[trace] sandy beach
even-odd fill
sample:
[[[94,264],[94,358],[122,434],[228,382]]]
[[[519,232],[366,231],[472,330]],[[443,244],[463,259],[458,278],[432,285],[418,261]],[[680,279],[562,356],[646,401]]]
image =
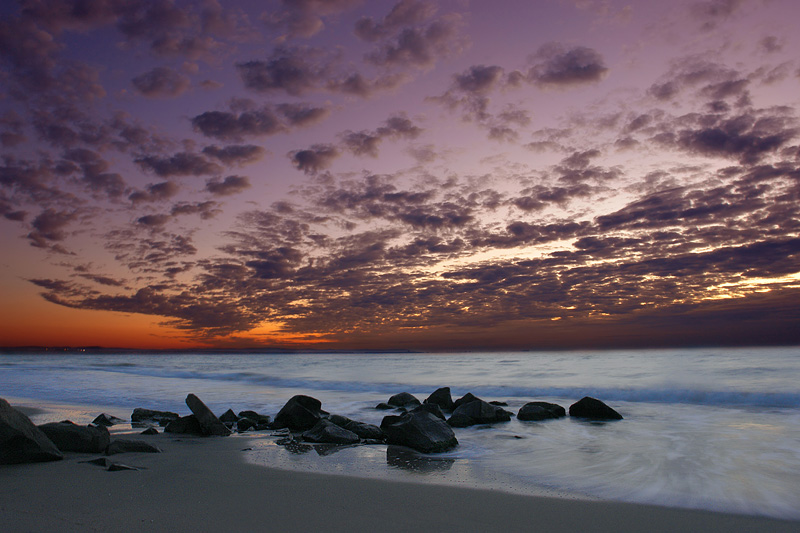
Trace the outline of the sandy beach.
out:
[[[135,471],[112,472],[85,462],[99,455],[67,453],[63,461],[0,467],[0,530],[7,532],[53,531],[215,531],[229,529],[244,531],[413,531],[579,531],[583,532],[662,531],[745,531],[800,532],[800,523],[757,517],[612,502],[583,501],[515,495],[504,492],[279,470],[250,464],[245,460],[251,437],[207,438],[161,434],[134,437],[155,444],[163,450],[161,454],[130,453],[111,456],[112,461],[140,468]]]

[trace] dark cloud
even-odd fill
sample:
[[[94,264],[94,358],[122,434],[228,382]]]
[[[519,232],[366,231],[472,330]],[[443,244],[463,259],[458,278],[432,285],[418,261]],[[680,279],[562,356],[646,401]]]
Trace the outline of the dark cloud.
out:
[[[214,201],[206,201],[195,203],[185,202],[180,202],[173,205],[170,213],[172,216],[185,215],[199,215],[201,219],[205,220],[213,218],[222,211],[221,210],[218,203]]]
[[[286,103],[277,105],[277,110],[286,120],[290,126],[297,126],[299,127],[312,125],[325,119],[329,114],[329,109],[308,104],[292,103]]]
[[[52,248],[55,241],[64,241],[67,236],[65,228],[78,218],[78,213],[74,211],[70,212],[66,211],[58,211],[52,208],[48,208],[41,212],[32,222],[33,231],[28,234],[27,238],[31,241],[31,245],[40,248]]]
[[[343,147],[356,155],[368,155],[374,157],[378,157],[378,149],[383,140],[388,139],[396,139],[400,138],[413,139],[417,138],[423,131],[404,115],[395,115],[386,120],[383,126],[374,131],[345,132],[341,136]]]
[[[124,194],[127,188],[124,180],[119,173],[108,172],[110,166],[106,161],[101,158],[99,154],[90,150],[78,148],[66,151],[63,157],[65,161],[73,162],[79,165],[82,171],[82,175],[81,179],[89,189],[95,192],[102,192],[110,198],[117,198]]]
[[[422,23],[432,18],[437,11],[434,2],[414,0],[400,0],[383,19],[377,21],[369,17],[362,17],[356,23],[354,31],[355,35],[368,42],[374,42],[391,36],[398,30],[407,26],[414,26]]]
[[[224,178],[224,180],[220,180],[217,178],[213,178],[206,183],[205,189],[212,194],[219,196],[232,195],[240,192],[250,187],[250,183],[247,177],[232,175]]]
[[[202,153],[210,157],[212,157],[227,165],[242,165],[251,163],[259,160],[264,156],[265,152],[264,148],[254,145],[233,145],[221,147],[214,145],[203,147]]]
[[[23,127],[24,123],[22,117],[14,111],[10,110],[0,116],[0,143],[3,147],[12,148],[26,141],[26,138],[23,133]]]
[[[570,86],[600,81],[609,72],[600,53],[590,48],[581,46],[570,48],[558,43],[550,43],[542,46],[537,52],[534,59],[539,61],[529,70],[528,75],[529,80],[540,85],[549,86]]]
[[[333,161],[339,154],[337,150],[333,145],[325,144],[317,144],[307,149],[294,151],[288,154],[293,164],[297,169],[302,171],[307,174],[314,174],[329,167]]]
[[[187,91],[191,85],[191,81],[187,76],[167,67],[155,67],[149,71],[133,78],[132,83],[139,93],[145,96],[158,98],[167,97],[176,97]]]
[[[308,47],[280,47],[275,49],[269,59],[265,61],[254,60],[236,64],[237,70],[246,88],[263,93],[279,91],[295,96],[314,91],[323,86],[327,78],[331,73],[331,58],[320,49]]]
[[[281,0],[281,9],[267,13],[262,17],[264,21],[271,25],[285,28],[290,37],[310,37],[322,30],[324,26],[323,17],[337,14],[348,10],[362,3],[363,0]]]
[[[166,200],[176,195],[180,191],[180,186],[174,182],[169,181],[148,185],[145,191],[135,191],[129,195],[129,199],[133,204]]]
[[[195,153],[189,152],[180,152],[168,157],[154,156],[146,156],[136,159],[136,163],[144,170],[152,172],[161,177],[217,174],[223,170],[220,166]]]
[[[460,51],[463,45],[461,34],[462,18],[457,14],[449,14],[441,17],[424,26],[411,27],[407,25],[393,38],[384,43],[374,51],[368,55],[366,59],[377,66],[386,67],[405,67],[428,68],[434,65],[437,60]]]
[[[247,102],[240,106],[232,106],[231,112],[221,111],[208,111],[194,117],[191,121],[194,129],[206,136],[223,140],[237,141],[249,137],[256,137],[267,136],[289,132],[291,128],[308,126],[322,120],[330,114],[328,109],[307,104],[281,104],[276,106],[266,105],[259,108],[252,108],[252,104]]]

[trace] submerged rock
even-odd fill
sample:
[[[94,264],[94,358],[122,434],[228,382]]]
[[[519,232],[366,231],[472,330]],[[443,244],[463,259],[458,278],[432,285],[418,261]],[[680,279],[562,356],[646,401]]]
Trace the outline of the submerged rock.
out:
[[[105,426],[79,426],[69,421],[63,421],[40,425],[39,428],[55,445],[61,452],[98,453],[103,453],[110,442],[110,434]]]
[[[144,441],[123,439],[116,439],[109,444],[105,451],[105,455],[112,455],[122,453],[138,452],[143,453],[162,453],[161,449]]]
[[[10,406],[6,400],[0,398],[0,464],[15,464],[51,461],[63,459],[63,455],[55,445],[26,415]]]
[[[458,445],[456,437],[451,427],[444,421],[426,411],[419,411],[405,413],[399,416],[385,416],[381,423],[381,428],[387,436],[387,443],[404,446],[426,453],[444,452]]]
[[[302,434],[303,439],[310,442],[319,443],[342,444],[354,444],[360,441],[359,436],[353,432],[343,428],[326,419],[320,419],[313,427]]]
[[[535,421],[559,418],[566,416],[566,410],[561,406],[546,402],[529,402],[521,407],[517,415],[518,420],[527,421]]]
[[[185,400],[187,405],[196,417],[200,425],[203,435],[218,436],[229,436],[231,431],[198,397],[193,394],[189,394]]]
[[[597,420],[620,420],[624,418],[616,411],[601,401],[597,399],[588,396],[583,398],[569,407],[569,415],[573,417]]]
[[[512,415],[500,407],[491,404],[482,400],[478,399],[471,402],[459,405],[454,411],[447,423],[453,427],[466,427],[478,424],[484,424],[510,421]]]
[[[315,398],[303,395],[296,395],[290,399],[278,413],[272,425],[274,429],[286,428],[296,431],[304,431],[312,428],[321,417],[322,413],[321,406],[321,402]]]
[[[382,402],[377,405],[376,405],[375,409],[380,410],[389,410],[394,409],[394,407],[384,402]]]
[[[426,404],[432,404],[437,405],[444,411],[452,411],[454,408],[454,403],[451,394],[450,387],[441,387],[432,393],[423,403]]]
[[[390,397],[387,403],[391,406],[395,407],[412,408],[421,405],[421,403],[416,397],[411,394],[407,392],[401,392]]]

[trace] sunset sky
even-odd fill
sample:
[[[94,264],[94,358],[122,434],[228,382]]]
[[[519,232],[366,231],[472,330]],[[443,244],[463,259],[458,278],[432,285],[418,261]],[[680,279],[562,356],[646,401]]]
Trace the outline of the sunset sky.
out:
[[[400,349],[527,348],[800,343],[800,4],[794,0],[502,0],[242,0],[21,0],[0,6],[0,345],[95,345],[132,348],[285,347]]]

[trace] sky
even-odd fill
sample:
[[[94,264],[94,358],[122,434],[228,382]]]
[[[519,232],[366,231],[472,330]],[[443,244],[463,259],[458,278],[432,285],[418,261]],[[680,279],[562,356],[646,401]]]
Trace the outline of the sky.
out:
[[[625,0],[241,0],[21,0],[0,6],[0,346],[95,346],[136,348],[521,349],[800,344],[800,10],[795,0],[679,0],[668,2]]]

